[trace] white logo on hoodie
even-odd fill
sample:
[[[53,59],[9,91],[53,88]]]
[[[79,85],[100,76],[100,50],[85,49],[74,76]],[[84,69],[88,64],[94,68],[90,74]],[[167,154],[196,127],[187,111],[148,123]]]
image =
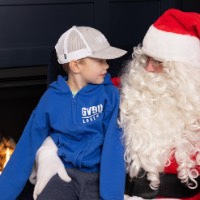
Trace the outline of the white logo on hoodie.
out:
[[[97,119],[103,111],[103,106],[104,105],[100,104],[96,106],[92,106],[87,108],[88,107],[83,107],[82,110],[82,121],[83,123],[87,123],[93,121]]]

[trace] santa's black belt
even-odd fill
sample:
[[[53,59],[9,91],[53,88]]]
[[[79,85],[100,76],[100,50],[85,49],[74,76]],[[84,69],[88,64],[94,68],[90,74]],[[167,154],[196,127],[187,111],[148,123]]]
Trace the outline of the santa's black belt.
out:
[[[184,184],[180,182],[180,179],[178,179],[176,174],[161,174],[160,177],[160,185],[158,189],[157,190],[153,190],[149,187],[149,183],[150,183],[147,179],[146,175],[141,176],[143,177],[137,178],[135,178],[131,179],[128,174],[126,178],[126,183],[125,194],[129,195],[130,196],[137,196],[141,197],[145,199],[152,199],[156,197],[175,198],[188,198],[192,197],[196,195],[200,192],[200,175],[196,180],[198,183],[198,187],[195,189],[190,189]]]

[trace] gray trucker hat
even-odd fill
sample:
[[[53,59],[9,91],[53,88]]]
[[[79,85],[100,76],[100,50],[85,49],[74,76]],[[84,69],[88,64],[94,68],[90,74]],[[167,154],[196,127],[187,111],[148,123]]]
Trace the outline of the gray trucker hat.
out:
[[[101,32],[96,29],[91,27],[81,26],[74,26],[61,35],[55,47],[57,55],[58,61],[61,64],[67,63],[73,60],[76,60],[87,57],[103,59],[114,59],[122,56],[127,53],[126,51],[115,47],[110,46],[110,45],[106,38]]]

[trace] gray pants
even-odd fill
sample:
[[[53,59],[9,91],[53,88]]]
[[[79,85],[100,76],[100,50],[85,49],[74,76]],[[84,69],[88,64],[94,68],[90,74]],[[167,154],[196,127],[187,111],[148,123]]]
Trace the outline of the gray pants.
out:
[[[42,192],[38,197],[37,200],[98,200],[100,199],[99,194],[99,173],[82,172],[82,171],[75,169],[67,169],[67,174],[71,177],[72,181],[70,182],[66,182],[61,179],[58,175],[56,175],[50,179],[50,180]]]

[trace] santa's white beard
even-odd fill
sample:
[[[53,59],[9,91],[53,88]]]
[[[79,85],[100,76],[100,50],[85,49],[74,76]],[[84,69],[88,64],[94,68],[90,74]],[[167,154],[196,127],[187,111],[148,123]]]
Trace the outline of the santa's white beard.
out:
[[[188,183],[188,179],[192,180],[196,175],[191,175],[191,170],[195,165],[199,164],[197,160],[192,160],[191,156],[199,153],[200,142],[200,122],[196,119],[200,119],[200,81],[197,80],[196,74],[192,75],[183,69],[175,71],[177,67],[185,67],[183,66],[176,66],[172,63],[166,63],[166,68],[164,73],[153,73],[147,72],[141,66],[137,60],[129,63],[127,71],[122,77],[121,99],[120,110],[120,124],[124,130],[124,136],[126,151],[125,155],[127,163],[127,171],[131,177],[137,176],[140,169],[143,168],[147,173],[147,177],[150,182],[150,187],[155,190],[160,184],[159,173],[164,171],[164,167],[170,163],[170,156],[174,153],[176,160],[179,165],[178,172],[178,176],[182,182]],[[198,175],[197,171],[194,172]]]

